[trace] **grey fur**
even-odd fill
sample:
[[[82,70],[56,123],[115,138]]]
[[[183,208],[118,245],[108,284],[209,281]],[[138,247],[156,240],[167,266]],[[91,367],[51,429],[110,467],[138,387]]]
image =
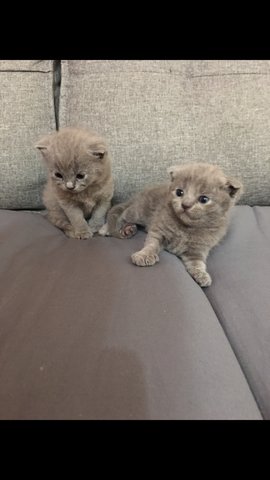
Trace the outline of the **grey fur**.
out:
[[[163,248],[181,258],[188,272],[202,288],[211,285],[211,278],[206,268],[206,260],[210,250],[222,239],[228,229],[231,208],[241,196],[243,184],[236,179],[228,178],[218,166],[202,163],[198,163],[172,167],[167,170],[171,178],[170,182],[154,187],[147,188],[128,202],[114,206],[108,213],[107,222],[101,230],[100,234],[114,236],[120,238],[129,238],[136,233],[136,225],[144,226],[148,233],[143,248],[131,256],[133,264],[140,266],[150,266],[159,261],[159,253]],[[210,199],[205,205],[198,200],[202,196],[206,196]],[[176,191],[183,190],[183,196],[177,196]]]
[[[48,180],[43,193],[43,200],[48,212],[48,219],[56,226],[65,232],[68,237],[82,239],[89,238],[103,226],[106,214],[111,205],[111,199],[113,195],[113,180],[111,174],[111,162],[104,139],[94,132],[85,129],[75,128],[65,128],[57,132],[43,137],[36,146],[41,152],[48,169]],[[84,178],[77,178],[77,175],[84,175]],[[61,176],[59,179],[56,175]]]

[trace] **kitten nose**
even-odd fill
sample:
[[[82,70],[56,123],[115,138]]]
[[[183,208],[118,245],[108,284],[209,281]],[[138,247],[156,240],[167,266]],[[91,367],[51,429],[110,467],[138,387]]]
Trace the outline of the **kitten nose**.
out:
[[[192,203],[182,203],[182,206],[184,210],[188,209],[192,207]]]
[[[67,182],[66,187],[68,188],[66,189],[73,190],[74,188],[74,186],[72,182]]]

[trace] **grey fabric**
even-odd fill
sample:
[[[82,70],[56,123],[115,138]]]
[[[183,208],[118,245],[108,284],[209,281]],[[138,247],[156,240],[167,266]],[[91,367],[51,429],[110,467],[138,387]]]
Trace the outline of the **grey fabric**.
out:
[[[209,271],[212,276],[213,282],[212,286],[205,291],[226,333],[240,363],[265,418],[270,419],[270,291],[269,287],[270,269],[270,207],[253,207],[243,206],[235,208],[231,226],[227,236],[224,240],[210,255],[208,263]]]
[[[146,235],[141,232],[130,241],[97,237],[87,241],[70,240],[39,213],[0,211],[0,285],[0,419],[261,419],[260,414],[243,374],[219,323],[204,293],[186,272],[181,262],[171,254],[162,252],[160,264],[150,268],[137,268],[130,263],[130,254],[141,246]]]
[[[0,208],[19,209],[42,208],[41,193],[46,176],[45,168],[41,161],[40,154],[35,150],[34,145],[41,136],[54,130],[55,124],[52,85],[53,80],[52,73],[52,61],[47,60],[43,61],[26,60],[14,61],[1,61],[0,62],[0,109],[1,113],[0,128],[0,167],[1,171],[0,182]]]
[[[147,184],[163,180],[166,176],[166,168],[174,164],[199,161],[217,163],[229,174],[241,177],[246,189],[240,203],[252,205],[270,205],[270,142],[269,129],[270,107],[270,61],[140,61],[62,61],[62,76],[60,110],[60,126],[73,125],[88,125],[106,136],[111,149],[116,186],[115,201],[124,199]]]

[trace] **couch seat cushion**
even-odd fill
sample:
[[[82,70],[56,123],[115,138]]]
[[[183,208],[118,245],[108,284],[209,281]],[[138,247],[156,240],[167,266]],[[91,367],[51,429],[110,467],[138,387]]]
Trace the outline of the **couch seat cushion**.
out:
[[[139,268],[132,265],[129,255],[141,246],[146,234],[142,232],[130,240],[97,237],[83,241],[69,239],[39,213],[0,211],[0,279],[1,287],[0,326],[0,418],[5,419],[260,419],[261,415],[236,358],[215,314],[204,293],[186,272],[181,262],[171,254],[162,252],[160,264],[150,268]]]
[[[265,418],[270,418],[270,289],[269,285],[270,271],[270,207],[259,207],[237,206],[234,210],[230,229],[226,237],[219,246],[214,249],[210,255],[208,262],[209,271],[212,276],[213,282],[212,286],[205,290],[206,294],[212,305],[231,344],[238,359]]]

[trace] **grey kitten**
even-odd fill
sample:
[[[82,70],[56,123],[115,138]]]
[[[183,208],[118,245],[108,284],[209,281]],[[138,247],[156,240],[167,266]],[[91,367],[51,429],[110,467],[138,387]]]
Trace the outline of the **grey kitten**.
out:
[[[209,252],[224,236],[228,227],[230,210],[239,198],[242,191],[242,184],[238,180],[227,177],[218,166],[202,163],[179,166],[175,166],[168,169],[171,179],[170,183],[151,188],[147,188],[128,202],[114,206],[108,213],[107,222],[99,233],[103,235],[110,235],[120,238],[129,238],[135,234],[137,229],[137,224],[145,227],[148,233],[143,248],[132,255],[132,262],[139,266],[150,266],[159,261],[159,253],[163,248],[181,258],[188,272],[201,287],[211,286],[211,278],[206,269],[206,260]]]
[[[111,199],[113,195],[113,180],[111,174],[111,163],[105,142],[98,134],[84,129],[74,128],[65,128],[57,132],[43,137],[36,146],[41,152],[45,160],[48,171],[48,180],[43,193],[43,201],[48,213],[48,219],[56,226],[65,232],[68,237],[82,239],[87,239],[97,232],[104,223],[106,214],[111,205]],[[89,222],[85,221],[91,216]]]

